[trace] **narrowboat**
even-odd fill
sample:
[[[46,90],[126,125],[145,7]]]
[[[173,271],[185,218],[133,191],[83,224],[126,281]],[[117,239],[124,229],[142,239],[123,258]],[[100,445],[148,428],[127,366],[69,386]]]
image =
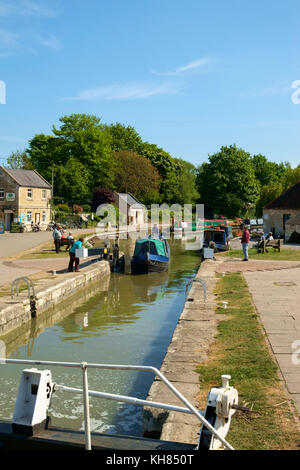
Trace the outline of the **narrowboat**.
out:
[[[230,241],[233,237],[232,232],[232,228],[229,226],[222,226],[216,227],[217,226],[213,227],[204,229],[204,238],[203,247],[207,248],[208,247],[214,247],[214,252],[222,251],[226,251],[229,249]]]
[[[136,241],[135,247],[134,254],[131,261],[131,271],[133,274],[142,273],[155,272],[159,272],[168,270],[170,255],[170,250],[169,245],[166,239],[162,237],[157,238],[149,236],[148,238],[141,239]]]

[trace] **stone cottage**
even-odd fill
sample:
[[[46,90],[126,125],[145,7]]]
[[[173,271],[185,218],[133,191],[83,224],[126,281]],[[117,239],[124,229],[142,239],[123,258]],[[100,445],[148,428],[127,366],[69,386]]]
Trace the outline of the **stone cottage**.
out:
[[[51,214],[50,203],[52,187],[37,171],[33,170],[9,169],[0,166],[0,222],[4,223],[5,230],[10,230],[11,224],[15,222],[21,222],[30,227],[31,222],[41,225],[44,230],[50,221]]]
[[[140,225],[144,223],[147,219],[146,212],[147,214],[146,207],[131,194],[129,193],[120,193],[114,192],[115,200],[119,208],[120,213],[123,217],[124,223],[128,225]]]
[[[277,198],[263,208],[264,232],[272,232],[277,237],[284,238],[287,242],[291,234],[292,226],[291,228],[290,221],[295,217],[300,215],[300,181],[299,181],[283,193]]]

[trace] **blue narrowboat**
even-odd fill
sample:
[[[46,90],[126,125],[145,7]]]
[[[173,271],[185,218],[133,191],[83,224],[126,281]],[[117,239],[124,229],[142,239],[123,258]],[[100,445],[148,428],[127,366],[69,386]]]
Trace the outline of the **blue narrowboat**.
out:
[[[155,272],[159,272],[168,270],[170,255],[170,250],[169,245],[166,239],[161,237],[160,238],[156,238],[149,236],[149,238],[141,239],[136,241],[135,247],[134,254],[131,261],[131,271],[133,274],[142,273]]]

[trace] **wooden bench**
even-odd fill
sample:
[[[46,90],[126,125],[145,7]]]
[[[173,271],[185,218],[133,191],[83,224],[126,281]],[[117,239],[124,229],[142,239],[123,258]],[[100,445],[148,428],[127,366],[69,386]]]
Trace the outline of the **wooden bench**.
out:
[[[281,245],[283,241],[282,239],[278,239],[274,240],[262,240],[258,243],[257,250],[258,253],[263,252],[263,253],[268,252],[267,247],[271,247],[274,249],[278,249],[278,251],[279,253],[281,249]]]
[[[75,240],[74,239],[62,238],[61,241],[61,246],[67,246],[66,251],[68,251],[74,243]]]

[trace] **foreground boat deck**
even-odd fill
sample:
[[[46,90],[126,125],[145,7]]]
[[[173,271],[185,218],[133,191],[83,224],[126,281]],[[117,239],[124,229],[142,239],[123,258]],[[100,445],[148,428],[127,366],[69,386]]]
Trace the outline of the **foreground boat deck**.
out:
[[[85,446],[85,437],[84,432],[59,428],[51,427],[33,436],[17,434],[13,434],[11,423],[7,422],[0,422],[0,450],[84,450]],[[146,450],[151,451],[157,450],[195,451],[195,445],[168,441],[162,441],[155,439],[143,438],[128,436],[114,435],[95,433],[91,433],[92,450],[113,451],[127,451],[131,450],[141,451]]]

